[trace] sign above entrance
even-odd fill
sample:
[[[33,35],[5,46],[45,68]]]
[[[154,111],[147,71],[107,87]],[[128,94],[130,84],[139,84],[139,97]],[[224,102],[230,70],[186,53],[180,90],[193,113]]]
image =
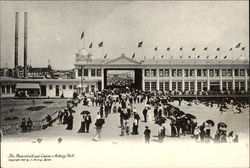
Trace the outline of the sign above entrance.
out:
[[[114,65],[137,65],[141,63],[139,62],[138,62],[125,56],[123,53],[121,56],[115,59],[109,61],[105,64]]]

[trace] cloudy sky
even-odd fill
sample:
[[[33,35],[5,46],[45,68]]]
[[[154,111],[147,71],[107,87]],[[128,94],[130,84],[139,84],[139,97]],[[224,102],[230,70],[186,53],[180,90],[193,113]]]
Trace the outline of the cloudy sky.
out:
[[[186,1],[182,2],[164,1],[155,2],[151,1],[137,2],[94,1],[90,2],[50,1],[46,2],[40,1],[36,2],[30,1],[5,2],[1,1],[0,11],[1,27],[1,68],[7,65],[12,68],[14,64],[14,34],[15,12],[19,11],[19,65],[23,65],[23,13],[28,11],[28,61],[35,67],[47,66],[49,60],[54,68],[59,69],[66,69],[73,68],[75,54],[73,54],[83,47],[83,43],[80,39],[81,32],[85,31],[84,44],[86,48],[93,42],[93,58],[101,58],[101,50],[97,44],[102,41],[104,42],[104,54],[107,53],[109,58],[115,58],[119,56],[123,53],[130,58],[135,51],[135,59],[142,59],[142,54],[141,49],[137,47],[138,42],[143,40],[143,55],[151,58],[157,53],[153,50],[157,45],[158,49],[158,58],[162,55],[166,58],[169,56],[166,50],[167,46],[171,48],[171,54],[175,58],[179,58],[181,54],[178,48],[183,47],[183,57],[186,58],[191,54],[192,56],[191,48],[196,47],[196,55],[201,55],[201,58],[205,58],[207,53],[203,51],[203,47],[208,47],[208,51],[211,58],[218,54],[215,49],[220,47],[221,51],[221,57],[226,55],[231,56],[228,50],[240,42],[242,47],[246,47],[246,54],[249,50],[249,42],[248,1],[242,1],[238,2],[234,1],[219,1],[215,2],[211,1],[202,2],[198,1]],[[234,49],[234,57],[238,57],[241,53],[240,49]]]

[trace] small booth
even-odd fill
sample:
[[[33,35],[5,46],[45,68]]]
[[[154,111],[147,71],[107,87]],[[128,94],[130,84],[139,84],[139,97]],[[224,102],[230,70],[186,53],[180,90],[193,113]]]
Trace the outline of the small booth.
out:
[[[16,96],[19,97],[38,97],[40,94],[40,87],[39,83],[17,83],[16,86]]]

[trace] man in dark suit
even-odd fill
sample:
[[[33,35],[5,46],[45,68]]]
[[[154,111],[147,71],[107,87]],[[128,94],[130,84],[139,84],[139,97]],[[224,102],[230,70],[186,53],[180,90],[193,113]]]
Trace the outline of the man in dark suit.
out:
[[[149,126],[145,126],[146,130],[145,128],[144,134],[145,138],[145,143],[149,143],[150,141],[150,136],[151,130],[147,127]]]
[[[143,111],[144,119],[145,122],[147,122],[147,111],[148,113],[147,108],[146,106]]]
[[[92,122],[91,116],[88,114],[85,116],[85,127],[88,134],[89,132],[89,127]]]

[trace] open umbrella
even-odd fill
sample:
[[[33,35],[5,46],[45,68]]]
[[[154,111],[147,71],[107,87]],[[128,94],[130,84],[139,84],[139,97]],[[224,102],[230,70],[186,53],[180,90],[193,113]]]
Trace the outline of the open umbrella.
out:
[[[83,115],[84,114],[92,114],[88,111],[85,110],[80,113],[81,114]]]
[[[186,117],[191,119],[195,119],[197,118],[193,115],[188,113],[184,115],[186,116]]]
[[[99,127],[103,127],[101,126],[105,123],[105,119],[101,118],[99,119],[97,119],[95,125],[95,126]]]
[[[185,114],[183,111],[178,111],[177,114],[179,116],[181,116]]]
[[[168,117],[166,118],[172,121],[176,121],[176,118],[172,116],[170,116]]]
[[[211,125],[213,127],[215,125],[214,121],[213,121],[209,119],[209,120],[206,121],[206,123]]]
[[[166,119],[167,118],[162,118],[157,120],[156,119],[155,124],[157,124],[159,125],[165,123]]]
[[[217,126],[223,128],[227,128],[227,125],[223,122],[221,122],[217,124]]]

